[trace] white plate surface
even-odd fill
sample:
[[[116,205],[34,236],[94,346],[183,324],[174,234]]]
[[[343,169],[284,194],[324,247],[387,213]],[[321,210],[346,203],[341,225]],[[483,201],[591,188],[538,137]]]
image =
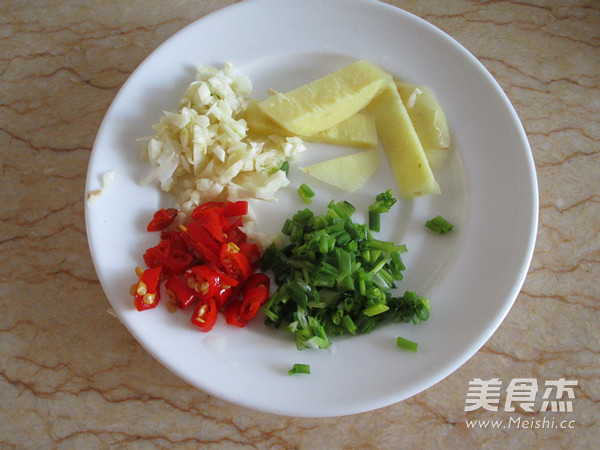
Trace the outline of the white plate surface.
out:
[[[130,77],[114,100],[100,128],[89,163],[86,193],[100,187],[102,174],[115,169],[116,179],[97,201],[86,206],[86,226],[93,259],[101,284],[117,316],[146,350],[178,376],[213,396],[254,409],[290,416],[335,416],[364,412],[399,402],[439,382],[467,361],[490,337],[509,311],[523,283],[533,251],[537,226],[538,196],[533,158],[522,125],[503,91],[482,65],[453,39],[421,19],[389,5],[363,0],[311,0],[295,1],[261,0],[240,3],[216,12],[184,28],[153,52]],[[154,187],[138,184],[150,168],[139,161],[136,139],[149,135],[163,110],[174,109],[181,94],[194,75],[196,63],[221,67],[227,60],[253,81],[255,97],[264,98],[269,87],[283,92],[363,57],[376,63],[397,77],[433,88],[447,114],[453,138],[452,158],[436,172],[443,194],[399,203],[383,219],[381,238],[407,244],[405,279],[397,291],[414,290],[431,299],[432,317],[424,324],[388,324],[363,337],[337,338],[329,350],[297,351],[290,335],[266,328],[259,319],[242,330],[230,326],[221,318],[209,334],[196,331],[189,322],[189,312],[168,313],[164,305],[141,314],[134,309],[128,291],[135,279],[134,267],[143,264],[142,253],[156,242],[156,235],[143,231],[155,209],[172,206],[172,199]],[[269,234],[279,231],[284,219],[304,206],[294,190],[305,180],[318,194],[311,208],[322,212],[331,198],[348,200],[363,212],[378,192],[397,186],[386,163],[359,193],[349,195],[308,179],[297,167],[353,150],[310,143],[308,152],[290,171],[291,187],[279,193],[278,203],[254,203],[259,230]],[[437,236],[424,228],[425,221],[440,213],[457,226],[451,234]],[[418,353],[397,349],[394,339],[399,335],[419,342]],[[286,372],[296,362],[311,364],[312,375],[288,376]],[[366,215],[358,212],[355,220],[366,220]]]

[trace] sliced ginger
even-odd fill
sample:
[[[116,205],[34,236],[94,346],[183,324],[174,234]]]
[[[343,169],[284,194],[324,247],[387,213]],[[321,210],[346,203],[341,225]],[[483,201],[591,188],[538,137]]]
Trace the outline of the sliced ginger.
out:
[[[286,93],[278,93],[258,103],[259,108],[268,116],[278,124],[298,136],[311,136],[336,125],[362,110],[373,98],[391,79],[391,75],[372,63],[365,60],[359,60],[327,75]]]

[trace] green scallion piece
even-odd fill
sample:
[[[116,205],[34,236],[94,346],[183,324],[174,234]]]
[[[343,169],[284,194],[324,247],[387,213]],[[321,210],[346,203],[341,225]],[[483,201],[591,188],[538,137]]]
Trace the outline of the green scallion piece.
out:
[[[369,223],[369,229],[372,231],[380,232],[380,213],[372,211],[368,211]]]
[[[397,337],[397,347],[398,347],[411,351],[416,352],[418,347],[417,343],[401,337]]]
[[[307,364],[303,364],[295,363],[292,368],[288,372],[290,376],[296,374],[302,373],[303,374],[310,374],[310,366]]]
[[[363,314],[369,317],[375,316],[375,315],[383,313],[389,310],[389,306],[388,306],[384,304],[377,304],[364,309]]]
[[[454,226],[453,224],[449,222],[444,218],[440,215],[439,215],[432,219],[427,221],[425,226],[437,234],[441,234],[446,233],[452,230]]]
[[[389,211],[392,206],[396,203],[397,199],[393,197],[393,190],[388,190],[384,192],[377,195],[374,203],[370,205],[368,209],[369,215],[369,229],[376,232],[380,231],[380,214]]]
[[[342,318],[342,322],[345,328],[352,334],[356,334],[357,326],[349,315],[344,315]]]
[[[312,197],[314,197],[315,193],[309,186],[304,183],[302,184],[301,184],[297,191],[299,195],[304,202],[304,203],[309,204],[312,202]]]
[[[286,175],[287,176],[289,172],[289,163],[288,161],[284,161],[280,167],[279,171],[280,170],[283,171]]]

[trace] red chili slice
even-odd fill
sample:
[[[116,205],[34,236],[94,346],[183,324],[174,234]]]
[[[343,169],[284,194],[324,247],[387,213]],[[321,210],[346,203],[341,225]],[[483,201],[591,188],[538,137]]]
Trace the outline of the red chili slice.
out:
[[[188,286],[185,278],[178,274],[174,274],[166,281],[165,286],[166,289],[171,298],[179,308],[184,309],[190,306],[196,298],[196,292]]]
[[[185,272],[185,277],[188,284],[197,294],[199,299],[205,299],[219,294],[221,289],[221,280],[219,274],[217,272],[207,265],[198,265],[192,267]]]
[[[238,218],[237,220],[224,230],[225,235],[227,236],[227,240],[234,243],[239,246],[239,245],[247,240],[247,236],[241,229],[243,222],[241,218]]]
[[[227,288],[222,288],[219,294],[220,295],[215,296],[215,301],[219,310],[221,310],[228,301],[229,301],[233,294],[235,288],[233,287],[229,287]]]
[[[152,267],[163,266],[163,268],[165,275],[170,275],[183,272],[193,260],[193,256],[186,250],[180,250],[174,247],[170,239],[162,239],[156,247],[149,248],[143,256],[144,260],[148,267]]]
[[[269,289],[270,287],[270,278],[266,274],[258,272],[260,273],[253,273],[247,280],[244,284],[244,290],[247,290],[253,287],[262,285]]]
[[[249,262],[245,255],[240,252],[239,247],[235,244],[230,242],[230,243],[221,245],[220,257],[220,261],[225,271],[239,281],[244,281],[253,273]]]
[[[240,283],[239,281],[216,265],[211,263],[206,264],[214,271],[219,275],[221,282],[221,287],[238,287]]]
[[[198,301],[199,302],[194,309],[191,319],[192,324],[193,324],[203,332],[208,332],[213,328],[216,322],[218,311],[214,298],[209,298]]]
[[[147,227],[147,231],[153,232],[154,231],[160,231],[166,228],[171,225],[174,221],[178,213],[178,210],[174,208],[170,208],[166,209],[163,208],[154,213],[153,218],[150,222]]]
[[[204,212],[210,210],[216,211],[220,213],[224,210],[225,202],[211,201],[212,202],[207,202],[197,207],[192,211],[191,216],[192,219],[195,220]]]
[[[163,230],[161,233],[161,240],[166,240],[170,242],[173,249],[176,249],[182,251],[188,251],[188,246],[182,238],[183,232],[179,230]]]
[[[228,304],[225,309],[225,317],[228,324],[236,326],[242,328],[246,326],[248,322],[243,320],[240,316],[240,312],[242,304],[240,301],[233,301]]]
[[[218,254],[220,250],[220,245],[211,234],[199,221],[195,221],[188,224],[185,228],[187,234],[192,238],[194,242],[202,244],[215,254]],[[221,233],[222,235],[222,228]]]
[[[257,312],[260,307],[265,303],[266,303],[269,297],[269,288],[261,284],[259,285],[252,286],[248,289],[244,289],[243,301],[240,310],[240,316],[242,320],[249,321]]]
[[[158,305],[160,298],[160,292],[159,285],[162,266],[151,268],[144,270],[140,276],[136,287],[134,305],[138,311],[142,311],[154,308]]]
[[[183,239],[190,249],[192,253],[196,258],[202,262],[211,262],[216,264],[220,264],[218,245],[217,246],[217,252],[213,251],[212,245],[210,244],[208,240],[195,240],[191,235],[187,233],[183,233],[182,236]],[[208,236],[208,233],[205,234]]]
[[[193,224],[200,226],[216,241],[220,243],[224,241],[223,230],[229,226],[229,222],[219,213],[214,210],[206,210],[196,214]]]
[[[240,249],[240,252],[245,255],[249,262],[250,266],[253,270],[257,270],[260,266],[261,257],[260,250],[257,244],[246,242],[242,242],[238,245]]]
[[[223,215],[227,217],[238,216],[245,216],[248,212],[248,201],[237,201],[235,202],[230,202],[226,204],[223,211]]]
[[[237,202],[226,201],[222,202],[214,201],[212,202],[207,202],[195,208],[191,215],[192,219],[196,220],[199,215],[208,210],[216,211],[226,217],[240,216],[248,214],[248,205],[247,201],[235,201]]]

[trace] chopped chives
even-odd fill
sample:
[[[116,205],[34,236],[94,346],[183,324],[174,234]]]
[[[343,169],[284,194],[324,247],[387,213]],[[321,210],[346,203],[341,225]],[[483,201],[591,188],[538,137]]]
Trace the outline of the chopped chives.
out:
[[[363,314],[364,314],[369,317],[371,317],[382,313],[388,310],[389,310],[389,306],[388,306],[384,304],[377,304],[364,309]]]
[[[302,373],[303,374],[310,374],[310,366],[307,364],[303,364],[295,363],[292,368],[288,372],[290,376],[296,374]]]
[[[286,175],[287,176],[289,172],[289,163],[288,161],[284,161],[280,167],[279,171],[280,170],[283,171]]]
[[[378,240],[374,238],[371,243],[371,248],[381,250],[388,252],[398,251],[401,252],[406,251],[406,245],[397,245],[391,242]]]
[[[370,205],[368,209],[369,217],[369,229],[376,232],[380,231],[380,214],[389,211],[392,206],[396,203],[397,199],[393,197],[393,193],[392,190],[388,190],[385,192],[377,195],[374,203]]]
[[[345,327],[350,333],[355,334],[357,329],[357,327],[351,317],[347,315],[343,315],[342,322]]]
[[[348,219],[355,213],[356,209],[352,204],[344,200],[336,203],[333,199],[328,206],[328,214],[332,217],[344,219]]]
[[[432,219],[427,221],[425,226],[437,234],[441,234],[446,233],[452,230],[454,226],[444,218],[440,215],[439,215]]]
[[[385,320],[419,323],[428,319],[430,306],[427,299],[409,291],[402,296],[394,296],[395,283],[402,280],[405,268],[401,256],[406,250],[406,246],[373,238],[368,225],[356,223],[351,219],[356,210],[350,202],[331,200],[325,213],[315,214],[308,208],[298,211],[283,224],[282,233],[288,242],[269,246],[261,259],[261,271],[272,271],[277,287],[266,304],[261,307],[266,325],[287,331],[294,335],[296,345],[298,349],[328,348],[331,343],[329,338],[341,335],[369,333],[373,328]],[[380,203],[375,213],[380,214],[387,206]]]
[[[312,197],[316,196],[315,195],[314,191],[307,185],[303,182],[298,189],[297,191],[299,195],[304,202],[304,203],[309,204],[312,202]]]
[[[373,211],[369,211],[369,229],[373,231],[379,232],[380,230],[380,213],[375,212]]]
[[[404,338],[403,338],[399,336],[397,338],[397,347],[398,347],[411,351],[416,352],[418,347],[417,343]]]

